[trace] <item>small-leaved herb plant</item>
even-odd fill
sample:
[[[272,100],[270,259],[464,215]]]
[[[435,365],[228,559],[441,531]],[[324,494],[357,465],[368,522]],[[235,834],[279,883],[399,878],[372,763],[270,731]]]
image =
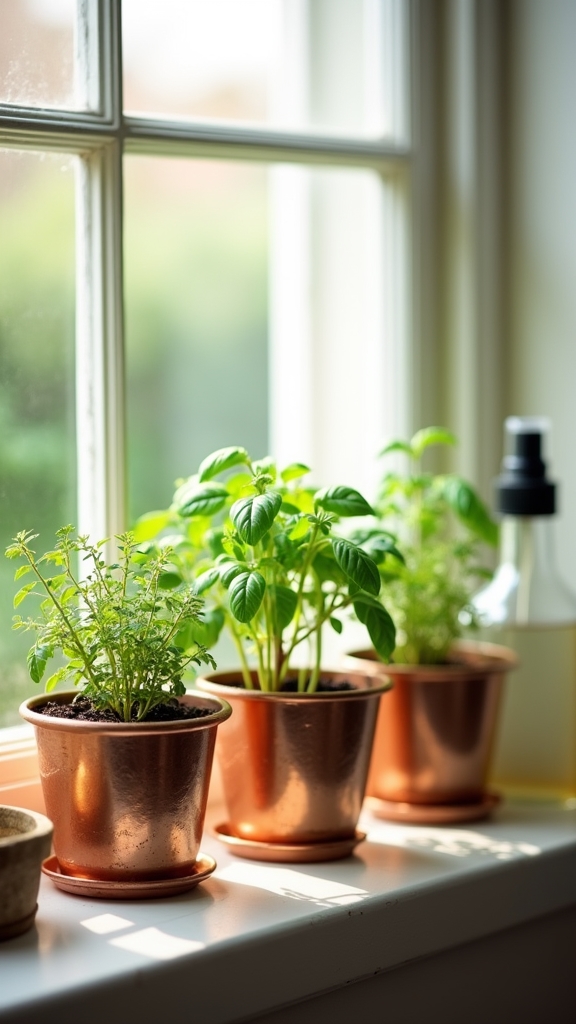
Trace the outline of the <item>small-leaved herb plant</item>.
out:
[[[355,532],[354,538],[367,552],[375,554],[383,531],[387,531],[401,549],[404,559],[387,558],[379,568],[386,585],[387,603],[398,629],[398,644],[393,656],[395,662],[414,664],[432,664],[445,662],[451,644],[461,636],[465,627],[475,627],[475,618],[470,599],[480,579],[492,575],[480,564],[481,544],[497,545],[498,529],[481,500],[468,482],[453,474],[434,475],[422,469],[422,458],[431,445],[455,445],[456,437],[442,427],[428,427],[417,432],[410,441],[393,441],[382,450],[382,457],[398,453],[407,460],[405,473],[390,471],[383,477],[375,507],[378,517],[378,529]]]
[[[107,541],[91,544],[87,536],[76,536],[72,525],[58,530],[56,548],[38,557],[31,546],[38,535],[25,531],[18,534],[5,552],[9,559],[24,559],[14,578],[31,577],[14,598],[15,608],[24,600],[41,599],[36,617],[14,616],[14,629],[36,632],[36,640],[28,655],[28,669],[33,682],[41,683],[49,661],[60,651],[68,660],[48,678],[44,688],[50,693],[61,681],[83,686],[82,692],[97,709],[111,709],[121,721],[142,721],[154,707],[186,693],[182,675],[190,663],[216,665],[203,645],[189,641],[189,628],[200,621],[203,602],[174,570],[169,547],[151,558],[140,553],[133,533],[117,536],[118,562],[107,566],[101,552]]]
[[[150,513],[135,526],[139,541],[149,541],[151,553],[164,544],[173,547],[173,559],[180,572],[208,602],[202,627],[191,626],[191,634],[211,646],[226,626],[236,646],[245,688],[255,688],[251,665],[255,665],[256,687],[263,691],[279,691],[288,679],[298,678],[298,692],[315,692],[320,679],[322,659],[322,628],[329,623],[338,634],[343,629],[342,614],[348,608],[356,610],[381,658],[387,661],[395,645],[395,629],[391,618],[379,599],[381,579],[377,563],[363,548],[334,530],[340,517],[372,516],[374,511],[358,491],[344,485],[316,490],[302,483],[310,470],[298,462],[278,473],[272,458],[254,461],[243,447],[229,447],[214,452],[201,463],[197,474],[179,483],[170,511]],[[293,654],[304,644],[308,644],[309,666],[293,668]]]

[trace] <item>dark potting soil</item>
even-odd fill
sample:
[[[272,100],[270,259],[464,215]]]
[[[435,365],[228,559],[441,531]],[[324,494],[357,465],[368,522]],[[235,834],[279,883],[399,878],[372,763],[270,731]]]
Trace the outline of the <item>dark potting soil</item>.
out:
[[[320,679],[316,692],[331,692],[350,691],[356,689],[353,684],[346,680],[341,681],[328,679]],[[298,692],[298,682],[297,678],[289,678],[282,683],[281,692]]]
[[[80,696],[71,703],[63,704],[53,701],[33,709],[38,713],[53,717],[91,722],[110,723],[119,723],[123,721],[112,709],[97,709],[89,698]],[[174,698],[164,703],[155,706],[143,721],[150,722],[169,721],[202,718],[214,713],[211,709],[181,703]]]

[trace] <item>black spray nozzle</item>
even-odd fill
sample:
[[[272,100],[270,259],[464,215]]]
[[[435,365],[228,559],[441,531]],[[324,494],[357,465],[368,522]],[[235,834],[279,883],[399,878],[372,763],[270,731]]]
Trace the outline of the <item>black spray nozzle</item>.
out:
[[[556,491],[555,484],[546,478],[546,465],[542,457],[543,437],[549,427],[548,420],[532,417],[509,417],[505,423],[506,438],[508,451],[503,460],[502,473],[495,481],[496,501],[497,510],[504,514],[524,516],[545,515],[555,514],[556,508]]]

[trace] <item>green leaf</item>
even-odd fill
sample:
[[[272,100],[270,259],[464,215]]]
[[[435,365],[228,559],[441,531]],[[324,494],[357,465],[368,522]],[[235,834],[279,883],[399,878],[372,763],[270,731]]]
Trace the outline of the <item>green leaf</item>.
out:
[[[242,472],[227,477],[226,482],[226,486],[230,497],[236,499],[242,496],[253,492],[253,478],[248,472]]]
[[[387,555],[392,555],[401,562],[405,563],[404,557],[396,545],[393,538],[387,533],[375,530],[373,531],[368,531],[364,534],[354,534],[354,541],[379,565],[385,561]]]
[[[168,571],[160,574],[158,578],[158,585],[161,590],[171,590],[181,585],[183,581],[182,577],[176,571]]]
[[[396,643],[396,632],[393,620],[384,607],[376,602],[366,602],[361,596],[354,601],[354,609],[358,618],[366,627],[372,642],[377,652],[384,661],[388,661],[393,653]]]
[[[270,476],[271,481],[275,481],[277,473],[275,459],[271,456],[266,456],[261,459],[253,462],[252,467],[255,476],[260,476],[265,475]]]
[[[172,518],[170,512],[166,511],[156,511],[150,512],[142,516],[137,520],[133,530],[135,541],[138,543],[150,540],[156,537],[163,530],[168,526]]]
[[[222,609],[218,608],[205,610],[202,619],[198,622],[194,622],[190,628],[191,640],[207,648],[213,647],[217,642],[225,621],[225,617]],[[193,644],[189,643],[188,648]]]
[[[335,559],[346,575],[355,585],[371,594],[377,595],[380,590],[381,581],[377,565],[363,550],[347,540],[340,538],[336,538],[331,541]]]
[[[255,495],[239,500],[232,505],[230,514],[236,528],[242,539],[253,547],[264,535],[270,528],[280,509],[282,502],[282,496],[278,492],[269,491],[263,494]]]
[[[52,692],[60,682],[67,677],[69,666],[65,666],[60,668],[48,678],[45,684],[45,692]]]
[[[248,465],[250,461],[248,453],[243,447],[236,447],[232,446],[223,448],[216,451],[205,458],[200,465],[199,469],[198,478],[200,482],[209,480],[221,472],[234,466],[243,464]]]
[[[457,441],[456,437],[444,427],[431,426],[420,430],[411,438],[411,446],[414,458],[419,459],[427,447],[437,444],[450,445],[455,445]]]
[[[295,505],[283,499],[281,507],[281,512],[286,515],[291,516],[300,516],[300,509]]]
[[[32,592],[36,586],[37,580],[36,580],[31,583],[25,585],[18,591],[14,597],[13,602],[13,607],[18,607],[28,594]]]
[[[311,471],[309,467],[302,463],[292,463],[283,470],[280,475],[283,481],[287,483],[293,480],[298,479],[310,473]]]
[[[231,583],[229,593],[230,609],[237,620],[244,623],[250,622],[257,613],[261,605],[266,589],[266,584],[263,576],[255,570],[239,574]]]
[[[211,568],[200,574],[194,581],[194,589],[199,596],[212,587],[220,578],[220,574],[219,570],[215,568]]]
[[[343,626],[341,621],[335,617],[329,617],[330,624],[337,634],[342,634]]]
[[[224,532],[222,527],[206,531],[205,540],[212,557],[215,558],[223,554],[223,543]]]
[[[222,584],[228,589],[234,579],[242,573],[247,571],[247,567],[245,563],[239,563],[235,562],[233,563],[225,563],[220,568],[220,572]]]
[[[313,569],[321,583],[326,582],[332,582],[338,585],[345,585],[348,579],[346,573],[342,570],[334,557],[331,548],[325,548],[314,557],[312,565]]]
[[[34,683],[39,683],[43,677],[48,659],[52,656],[52,651],[50,647],[38,644],[30,649],[27,656],[27,662],[29,674]]]
[[[14,576],[14,580],[16,581],[21,578],[26,574],[32,571],[30,564],[26,564],[19,567],[16,571]]]
[[[336,486],[329,488],[325,488],[315,494],[315,503],[326,511],[334,513],[340,516],[361,516],[374,514],[373,509],[358,491],[352,488],[344,486]]]
[[[175,498],[175,507],[178,514],[184,517],[203,516],[211,516],[223,508],[228,497],[228,492],[225,486],[219,483],[212,482],[200,484],[195,481],[179,489]]]
[[[268,590],[272,598],[274,611],[275,623],[277,631],[282,632],[290,623],[293,619],[297,604],[297,593],[290,588],[282,585],[269,585]]]
[[[438,481],[438,486],[443,498],[465,526],[480,539],[494,547],[498,542],[498,526],[491,518],[486,507],[474,490],[466,481],[454,475],[442,477]]]
[[[401,452],[414,458],[414,454],[411,445],[407,442],[396,440],[389,443],[379,452],[379,456],[383,456],[395,452]]]
[[[299,516],[299,517],[295,524],[290,529],[288,533],[290,540],[294,541],[302,539],[310,531],[310,524],[307,516]]]

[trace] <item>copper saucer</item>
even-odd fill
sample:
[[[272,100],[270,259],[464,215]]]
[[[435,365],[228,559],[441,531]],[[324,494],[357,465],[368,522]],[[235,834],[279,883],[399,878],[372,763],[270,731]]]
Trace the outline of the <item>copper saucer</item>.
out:
[[[212,874],[216,867],[216,861],[208,855],[200,853],[196,861],[193,874],[187,876],[149,881],[120,881],[98,880],[67,875],[62,872],[57,858],[53,855],[42,863],[42,872],[47,875],[58,888],[73,895],[112,900],[137,900],[167,897],[183,893],[193,888]]]
[[[470,803],[452,804],[419,804],[395,801],[389,801],[375,797],[367,797],[365,802],[366,806],[376,817],[386,820],[411,824],[454,824],[475,821],[486,818],[501,801],[500,795],[496,793],[486,793],[479,801]]]
[[[345,858],[351,854],[357,845],[366,840],[366,833],[357,830],[353,836],[342,839],[319,842],[301,843],[276,843],[245,839],[233,835],[227,823],[223,823],[213,828],[213,834],[230,849],[232,854],[243,858],[284,863],[304,863],[328,861]]]

